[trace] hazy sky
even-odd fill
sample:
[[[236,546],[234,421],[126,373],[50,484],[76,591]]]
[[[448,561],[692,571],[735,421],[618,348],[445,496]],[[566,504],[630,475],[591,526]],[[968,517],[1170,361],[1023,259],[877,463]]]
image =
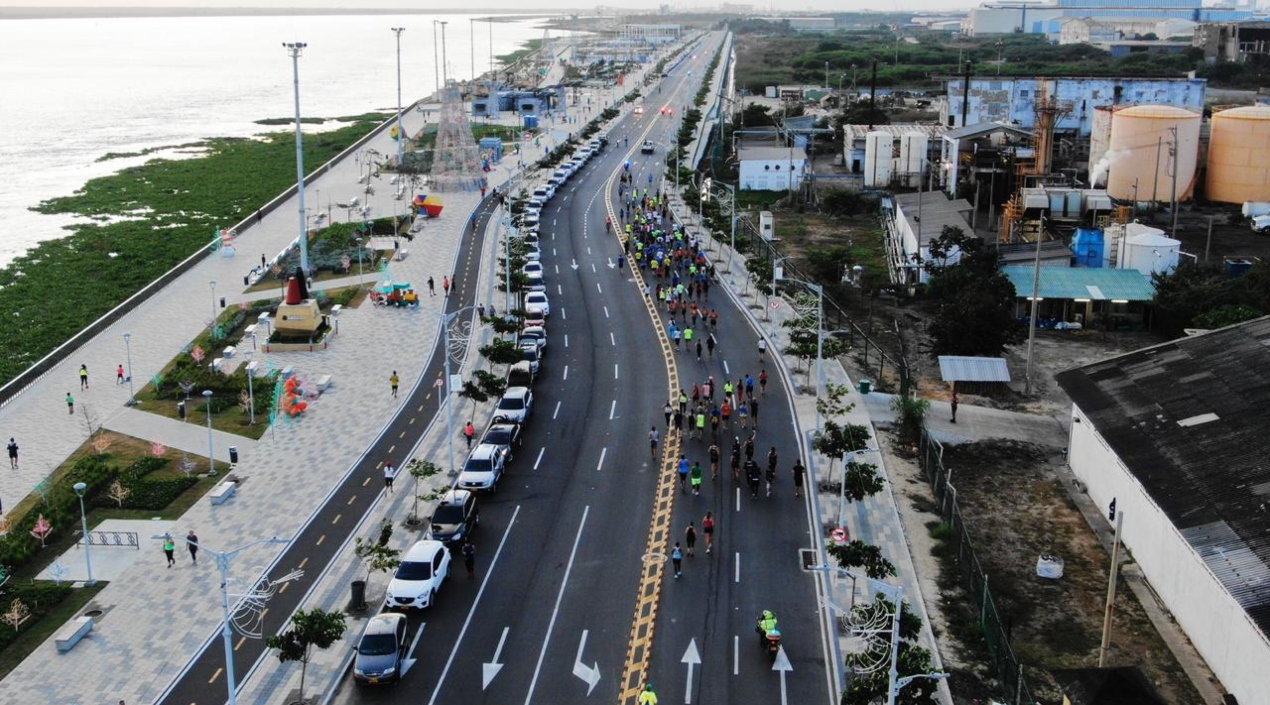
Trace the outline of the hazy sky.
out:
[[[202,7],[207,8],[266,7],[289,8],[341,8],[354,9],[375,8],[420,10],[420,0],[274,0],[0,0],[0,7]],[[660,5],[659,0],[607,0],[587,3],[575,0],[462,0],[432,0],[431,5],[448,10],[463,8],[476,12],[500,9],[515,12],[524,12],[530,9],[571,9],[586,13],[594,12],[597,4],[613,7],[650,8]],[[859,11],[878,8],[878,3],[867,0],[785,0],[779,3],[772,0],[730,0],[739,4],[752,4],[757,8],[777,7],[783,12]],[[965,9],[979,3],[975,0],[898,0],[887,5],[885,11],[914,12],[937,10]],[[679,0],[667,3],[674,9],[687,10],[716,7],[726,0]]]

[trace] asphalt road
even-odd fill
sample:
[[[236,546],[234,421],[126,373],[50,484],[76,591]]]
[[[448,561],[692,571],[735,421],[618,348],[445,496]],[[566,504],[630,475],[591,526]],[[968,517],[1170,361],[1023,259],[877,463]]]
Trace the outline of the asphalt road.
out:
[[[452,577],[434,608],[411,618],[412,630],[424,629],[415,664],[400,687],[357,687],[346,680],[336,703],[451,703],[613,702],[619,699],[640,573],[645,560],[669,561],[670,543],[649,557],[645,553],[659,464],[652,460],[646,439],[650,425],[665,431],[661,411],[667,387],[667,363],[634,274],[614,268],[619,242],[604,230],[604,217],[617,210],[614,176],[628,157],[639,188],[662,177],[665,145],[673,143],[680,106],[690,103],[711,53],[707,47],[646,96],[644,115],[624,117],[609,134],[613,144],[558,193],[542,216],[543,259],[552,306],[548,346],[524,445],[495,494],[484,498],[478,535],[478,580]],[[718,519],[716,552],[706,555],[703,535],[678,581],[667,571],[648,676],[666,703],[783,702],[809,703],[830,701],[813,578],[799,570],[798,549],[810,546],[807,501],[793,498],[789,469],[797,451],[787,394],[775,374],[760,404],[759,463],[773,444],[782,459],[779,486],[773,498],[752,499],[732,482],[726,467],[730,441],[723,442],[725,473],[699,496],[678,495],[669,532],[672,541],[710,510]],[[718,288],[711,303],[722,310],[716,358],[697,363],[694,352],[671,353],[682,383],[760,373],[756,333]],[[784,681],[757,645],[753,618],[764,608],[779,614],[790,666]],[[700,656],[689,690],[687,668],[681,661],[691,642]],[[683,452],[708,466],[705,441],[688,441]],[[637,149],[645,138],[660,145],[656,155],[642,156]],[[674,119],[659,114],[662,104],[675,108]]]

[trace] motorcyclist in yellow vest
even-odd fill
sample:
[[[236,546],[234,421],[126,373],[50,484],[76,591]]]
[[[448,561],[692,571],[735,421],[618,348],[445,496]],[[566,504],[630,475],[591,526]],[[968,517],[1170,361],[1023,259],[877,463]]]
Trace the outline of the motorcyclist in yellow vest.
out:
[[[774,613],[769,610],[764,610],[757,621],[757,630],[761,637],[765,638],[768,633],[777,628],[777,619]]]

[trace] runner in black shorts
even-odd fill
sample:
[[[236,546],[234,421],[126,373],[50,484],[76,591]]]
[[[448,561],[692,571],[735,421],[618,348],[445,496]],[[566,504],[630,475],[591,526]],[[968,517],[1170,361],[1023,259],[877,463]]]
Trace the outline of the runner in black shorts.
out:
[[[653,427],[650,427],[649,437],[650,443],[650,451],[652,459],[656,459],[658,444],[658,434],[654,425]]]

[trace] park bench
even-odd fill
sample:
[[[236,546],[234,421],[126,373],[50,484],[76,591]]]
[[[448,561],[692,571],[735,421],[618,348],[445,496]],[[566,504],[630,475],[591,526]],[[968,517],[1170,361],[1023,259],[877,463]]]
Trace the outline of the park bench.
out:
[[[228,359],[233,358],[236,353],[236,347],[232,345],[228,345],[223,349],[222,354],[224,358]]]
[[[55,640],[56,647],[59,652],[69,652],[85,636],[93,629],[94,621],[92,617],[86,616],[81,616],[67,623],[56,635]]]
[[[332,381],[332,377],[329,373],[318,377],[315,384],[316,388],[319,392],[324,392],[330,385]]]
[[[238,482],[227,480],[218,484],[209,494],[212,505],[219,505],[225,503],[228,499],[234,495]]]
[[[331,309],[331,315],[338,316],[343,309],[343,304],[334,304]]]

